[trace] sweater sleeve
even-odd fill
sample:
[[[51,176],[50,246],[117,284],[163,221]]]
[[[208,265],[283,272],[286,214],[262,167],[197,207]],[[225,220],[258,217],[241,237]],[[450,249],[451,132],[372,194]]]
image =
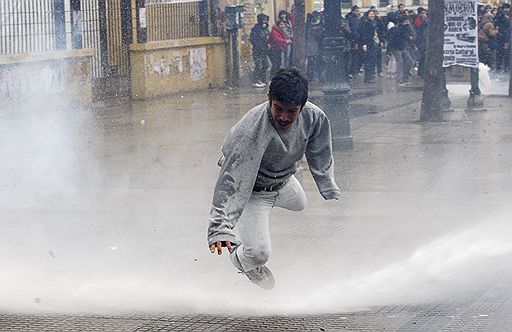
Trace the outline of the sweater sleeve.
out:
[[[321,113],[321,115],[317,122],[312,135],[309,140],[305,153],[311,173],[323,198],[327,200],[338,199],[340,195],[340,191],[334,179],[334,160],[332,154],[332,148],[330,124],[325,114]]]
[[[242,135],[228,137],[223,147],[223,152],[225,156],[224,163],[222,167],[215,187],[211,212],[210,212],[208,232],[208,244],[210,245],[219,241],[223,242],[228,241],[236,244],[236,240],[233,230],[252,192],[264,151],[264,147],[253,138],[242,134]]]

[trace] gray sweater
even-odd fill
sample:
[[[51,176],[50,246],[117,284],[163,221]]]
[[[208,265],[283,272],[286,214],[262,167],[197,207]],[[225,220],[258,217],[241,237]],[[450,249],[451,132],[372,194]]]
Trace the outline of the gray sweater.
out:
[[[232,230],[236,224],[251,194],[254,187],[272,186],[286,181],[296,172],[296,163],[305,153],[311,173],[324,200],[337,199],[341,193],[334,180],[334,163],[332,155],[331,135],[329,122],[326,116],[320,108],[310,102],[306,103],[298,118],[287,131],[279,131],[274,125],[268,101],[253,108],[230,130],[223,144],[222,151],[225,157],[215,188],[212,207],[209,220],[208,237],[208,244],[228,241],[236,243],[236,239]]]

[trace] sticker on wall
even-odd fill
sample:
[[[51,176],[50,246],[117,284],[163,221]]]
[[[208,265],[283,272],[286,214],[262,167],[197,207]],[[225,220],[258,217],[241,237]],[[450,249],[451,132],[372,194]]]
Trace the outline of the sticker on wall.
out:
[[[200,48],[194,48],[190,49],[190,59],[191,75],[192,81],[202,80],[206,74],[207,65],[206,58],[206,47],[202,47]]]
[[[147,28],[146,10],[146,8],[145,7],[141,7],[140,9],[139,7],[139,22],[140,28]]]

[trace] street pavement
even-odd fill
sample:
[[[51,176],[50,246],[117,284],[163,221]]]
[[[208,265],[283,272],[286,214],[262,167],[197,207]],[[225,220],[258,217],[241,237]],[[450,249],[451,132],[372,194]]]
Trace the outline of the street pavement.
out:
[[[273,251],[269,265],[277,279],[274,291],[261,291],[233,269],[226,255],[218,257],[209,253],[206,242],[207,219],[218,169],[216,165],[222,141],[230,127],[251,107],[266,99],[265,91],[245,87],[185,94],[133,103],[106,102],[89,109],[51,108],[43,105],[9,108],[0,113],[0,174],[0,208],[3,222],[0,234],[0,331],[512,331],[512,226],[510,222],[512,190],[512,98],[490,93],[484,96],[484,110],[469,110],[466,106],[469,87],[460,82],[449,86],[452,109],[441,122],[419,123],[421,92],[420,82],[401,88],[382,77],[376,86],[366,86],[354,81],[350,123],[353,149],[335,149],[336,178],[343,195],[338,202],[323,202],[304,162],[296,175],[308,195],[308,206],[303,212],[273,210],[271,227]],[[321,105],[325,102],[319,86],[312,85],[311,99]],[[336,109],[324,109],[332,117]]]

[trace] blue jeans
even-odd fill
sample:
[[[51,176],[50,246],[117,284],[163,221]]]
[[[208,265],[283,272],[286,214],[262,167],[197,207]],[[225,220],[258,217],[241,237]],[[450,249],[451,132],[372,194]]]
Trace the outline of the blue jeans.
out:
[[[400,81],[409,81],[410,71],[415,62],[410,53],[409,50],[393,50],[392,53],[396,59],[397,67],[397,79]]]

